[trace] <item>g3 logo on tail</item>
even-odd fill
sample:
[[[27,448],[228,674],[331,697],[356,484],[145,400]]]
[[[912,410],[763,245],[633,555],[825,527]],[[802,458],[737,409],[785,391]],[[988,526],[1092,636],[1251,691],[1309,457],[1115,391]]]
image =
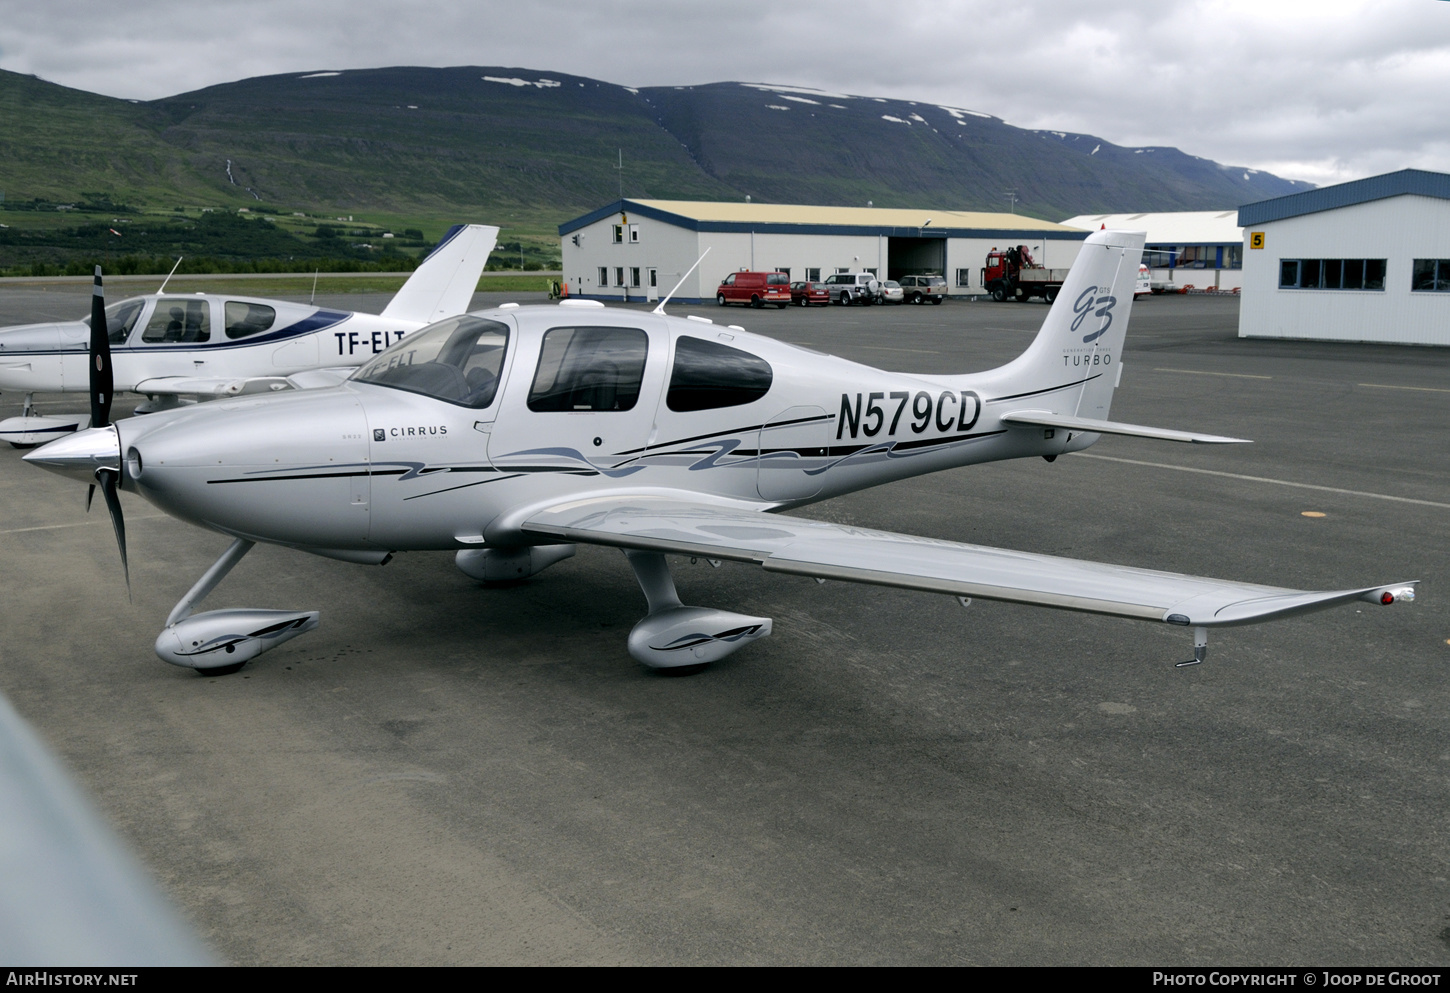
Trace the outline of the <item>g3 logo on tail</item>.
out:
[[[1112,295],[1096,296],[1100,287],[1092,286],[1082,292],[1073,305],[1073,311],[1077,315],[1069,328],[1074,333],[1078,331],[1086,318],[1090,315],[1105,318],[1097,331],[1087,334],[1083,339],[1084,344],[1089,343],[1101,336],[1110,328],[1113,318],[1112,311],[1118,301]]]

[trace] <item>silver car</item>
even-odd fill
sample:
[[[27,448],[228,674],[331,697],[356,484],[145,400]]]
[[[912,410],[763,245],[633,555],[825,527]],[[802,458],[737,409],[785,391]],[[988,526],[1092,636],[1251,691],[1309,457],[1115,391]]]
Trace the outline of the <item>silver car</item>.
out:
[[[880,283],[872,273],[866,272],[857,273],[836,273],[827,277],[824,282],[830,294],[830,302],[848,305],[858,304],[868,305],[877,301],[880,291]]]
[[[883,303],[894,304],[902,304],[905,298],[902,286],[896,280],[886,280],[881,285],[879,301]]]

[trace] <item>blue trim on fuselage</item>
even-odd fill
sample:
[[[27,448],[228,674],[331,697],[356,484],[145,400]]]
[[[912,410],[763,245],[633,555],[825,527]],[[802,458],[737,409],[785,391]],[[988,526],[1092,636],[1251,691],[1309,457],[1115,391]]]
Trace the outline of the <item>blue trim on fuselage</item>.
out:
[[[272,344],[287,341],[334,327],[355,316],[354,312],[320,310],[284,328],[258,335],[235,339],[222,338],[205,342],[173,343],[160,342],[137,345],[112,345],[112,354],[148,354],[222,350]],[[39,350],[17,350],[5,353],[17,356],[42,355],[71,355],[87,352],[87,346],[83,344],[75,348]]]

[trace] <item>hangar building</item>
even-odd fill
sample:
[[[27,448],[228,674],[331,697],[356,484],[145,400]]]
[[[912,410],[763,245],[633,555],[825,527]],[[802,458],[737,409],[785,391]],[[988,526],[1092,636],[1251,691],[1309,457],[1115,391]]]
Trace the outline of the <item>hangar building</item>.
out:
[[[1247,234],[1239,336],[1450,345],[1450,175],[1410,169],[1241,206],[1238,219]]]
[[[668,293],[703,253],[710,252],[678,290],[676,299],[693,302],[713,299],[719,283],[730,273],[742,270],[787,272],[792,280],[821,279],[835,272],[871,271],[884,279],[922,271],[943,275],[953,296],[980,294],[982,264],[991,248],[1026,244],[1038,262],[1050,267],[1070,267],[1087,232],[1020,215],[932,210],[622,199],[560,226],[564,278],[570,294],[602,299],[651,300]]]
[[[1156,289],[1170,290],[1187,287],[1203,290],[1236,291],[1242,286],[1243,236],[1236,210],[1216,211],[1082,215],[1063,221],[1064,226],[1094,230],[1102,228],[1146,231],[1147,236],[1143,260],[1152,270],[1151,279]]]

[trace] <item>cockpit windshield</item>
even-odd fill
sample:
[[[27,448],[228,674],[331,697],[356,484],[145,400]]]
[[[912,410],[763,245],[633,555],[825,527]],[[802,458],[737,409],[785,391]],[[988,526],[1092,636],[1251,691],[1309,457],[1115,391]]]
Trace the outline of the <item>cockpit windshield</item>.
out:
[[[144,299],[135,299],[113,304],[105,309],[107,319],[108,337],[110,344],[117,345],[125,343],[145,303]],[[81,323],[89,328],[92,320],[87,316]]]
[[[469,315],[444,320],[413,333],[361,367],[351,380],[395,388],[478,409],[488,407],[496,396],[508,340],[508,326],[499,322]]]

